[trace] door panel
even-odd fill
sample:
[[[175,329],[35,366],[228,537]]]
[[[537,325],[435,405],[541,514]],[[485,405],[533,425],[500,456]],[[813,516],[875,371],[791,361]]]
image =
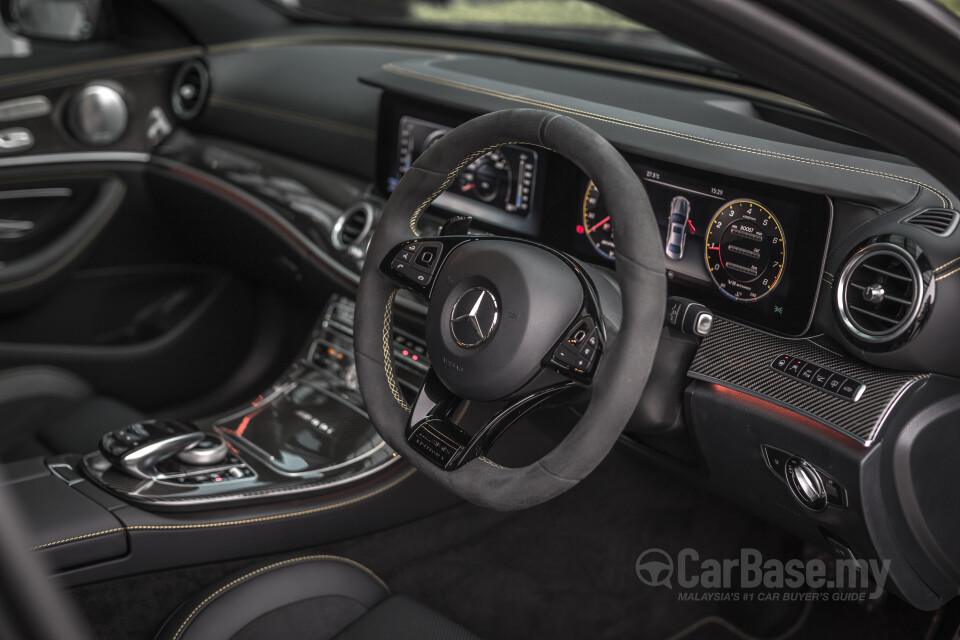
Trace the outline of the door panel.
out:
[[[175,266],[137,266],[76,272],[54,292],[25,312],[0,318],[0,369],[39,363],[67,368],[90,381],[100,393],[117,397],[142,409],[173,404],[195,397],[230,376],[246,354],[256,329],[256,302],[248,287],[230,274],[213,267]]]

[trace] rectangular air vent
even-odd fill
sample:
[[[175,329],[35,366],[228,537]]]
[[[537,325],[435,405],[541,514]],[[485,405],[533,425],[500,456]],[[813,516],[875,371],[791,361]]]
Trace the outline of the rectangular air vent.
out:
[[[944,237],[950,235],[957,226],[960,215],[957,211],[942,209],[929,209],[912,215],[904,219],[903,223],[920,227],[925,229],[936,235]]]

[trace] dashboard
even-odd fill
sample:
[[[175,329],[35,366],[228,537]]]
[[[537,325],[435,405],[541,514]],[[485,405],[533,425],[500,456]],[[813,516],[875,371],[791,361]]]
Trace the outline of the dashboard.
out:
[[[915,567],[926,561],[905,521],[880,521],[875,531],[900,527],[893,539],[874,539],[863,520],[896,511],[891,505],[904,495],[937,517],[949,452],[957,449],[955,402],[960,363],[955,353],[956,300],[960,300],[956,199],[925,172],[791,106],[733,93],[719,95],[715,87],[674,86],[643,76],[503,56],[498,47],[483,55],[446,54],[425,59],[419,35],[406,50],[359,40],[351,46],[284,46],[222,51],[204,59],[216,81],[203,112],[160,146],[148,146],[148,106],[166,102],[181,54],[148,78],[126,77],[127,63],[64,80],[64,94],[102,77],[123,81],[138,98],[129,140],[80,154],[69,138],[43,137],[42,119],[28,124],[39,133],[23,164],[86,159],[81,169],[130,160],[177,231],[253,277],[296,292],[300,301],[355,287],[369,237],[384,202],[404,172],[436,139],[478,113],[527,105],[530,96],[595,128],[625,155],[648,193],[660,230],[670,294],[693,298],[720,316],[693,353],[668,343],[655,382],[679,379],[677,388],[657,387],[649,391],[669,413],[665,422],[640,413],[635,423],[673,429],[677,418],[697,445],[691,454],[638,430],[651,451],[662,445],[666,457],[704,466],[710,486],[813,540],[828,535],[866,555],[907,549],[912,556],[894,567]],[[473,161],[423,218],[429,232],[450,215],[472,215],[473,231],[531,238],[605,269],[617,268],[616,221],[607,220],[603,195],[577,167],[548,150],[513,144]],[[840,504],[815,513],[792,498],[781,466],[790,458],[803,458],[846,491]],[[398,320],[411,335],[420,330],[421,306],[411,296],[397,297]],[[835,376],[862,386],[862,396],[850,399],[814,383]],[[914,441],[925,447],[908,473],[911,487],[896,486]],[[956,528],[945,519],[929,519],[938,540],[956,540]],[[276,68],[309,67],[311,83]],[[32,95],[38,89],[27,85],[10,90],[9,98]],[[416,350],[399,344],[399,356],[421,361]],[[873,342],[859,339],[850,326],[861,328]],[[936,570],[922,570],[922,578],[939,579]],[[884,323],[906,331],[896,336]],[[956,592],[951,581],[941,593]]]
[[[660,228],[671,294],[695,298],[720,314],[779,335],[800,337],[811,325],[832,222],[832,203],[826,196],[749,181],[628,154],[628,159],[645,188]],[[479,227],[494,233],[512,233],[535,239],[592,263],[615,268],[616,254],[615,222],[605,209],[603,195],[592,180],[567,160],[547,150],[521,145],[506,145],[471,161],[433,207],[450,214],[472,216]],[[417,101],[386,97],[382,105],[383,144],[381,150],[379,183],[385,195],[390,193],[418,156],[469,116]]]

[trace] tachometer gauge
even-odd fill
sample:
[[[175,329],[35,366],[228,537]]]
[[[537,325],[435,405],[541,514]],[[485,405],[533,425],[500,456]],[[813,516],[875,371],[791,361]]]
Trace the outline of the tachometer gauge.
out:
[[[715,214],[707,230],[705,240],[705,259],[710,275],[720,290],[735,301],[754,302],[769,294],[779,283],[785,265],[786,253],[785,239],[781,225],[773,213],[757,202],[749,199],[741,199],[726,203]]]
[[[591,244],[598,253],[608,259],[613,260],[615,256],[615,247],[613,233],[613,227],[610,216],[606,213],[599,196],[599,191],[594,182],[590,181],[584,194],[583,207],[583,221],[584,233]]]
[[[489,203],[496,201],[509,201],[513,178],[511,166],[501,151],[497,150],[486,154],[469,165],[460,176],[459,187],[461,193],[471,193],[479,200]]]

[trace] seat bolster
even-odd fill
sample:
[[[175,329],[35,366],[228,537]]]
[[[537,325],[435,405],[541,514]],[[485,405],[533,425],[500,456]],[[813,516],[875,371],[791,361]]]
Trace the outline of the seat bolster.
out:
[[[369,610],[389,596],[389,590],[383,582],[367,568],[351,560],[330,555],[314,555],[293,558],[246,570],[229,577],[187,601],[172,614],[158,634],[156,640],[228,640],[262,616],[296,603],[327,597],[342,599],[347,598],[357,603],[358,616]]]

